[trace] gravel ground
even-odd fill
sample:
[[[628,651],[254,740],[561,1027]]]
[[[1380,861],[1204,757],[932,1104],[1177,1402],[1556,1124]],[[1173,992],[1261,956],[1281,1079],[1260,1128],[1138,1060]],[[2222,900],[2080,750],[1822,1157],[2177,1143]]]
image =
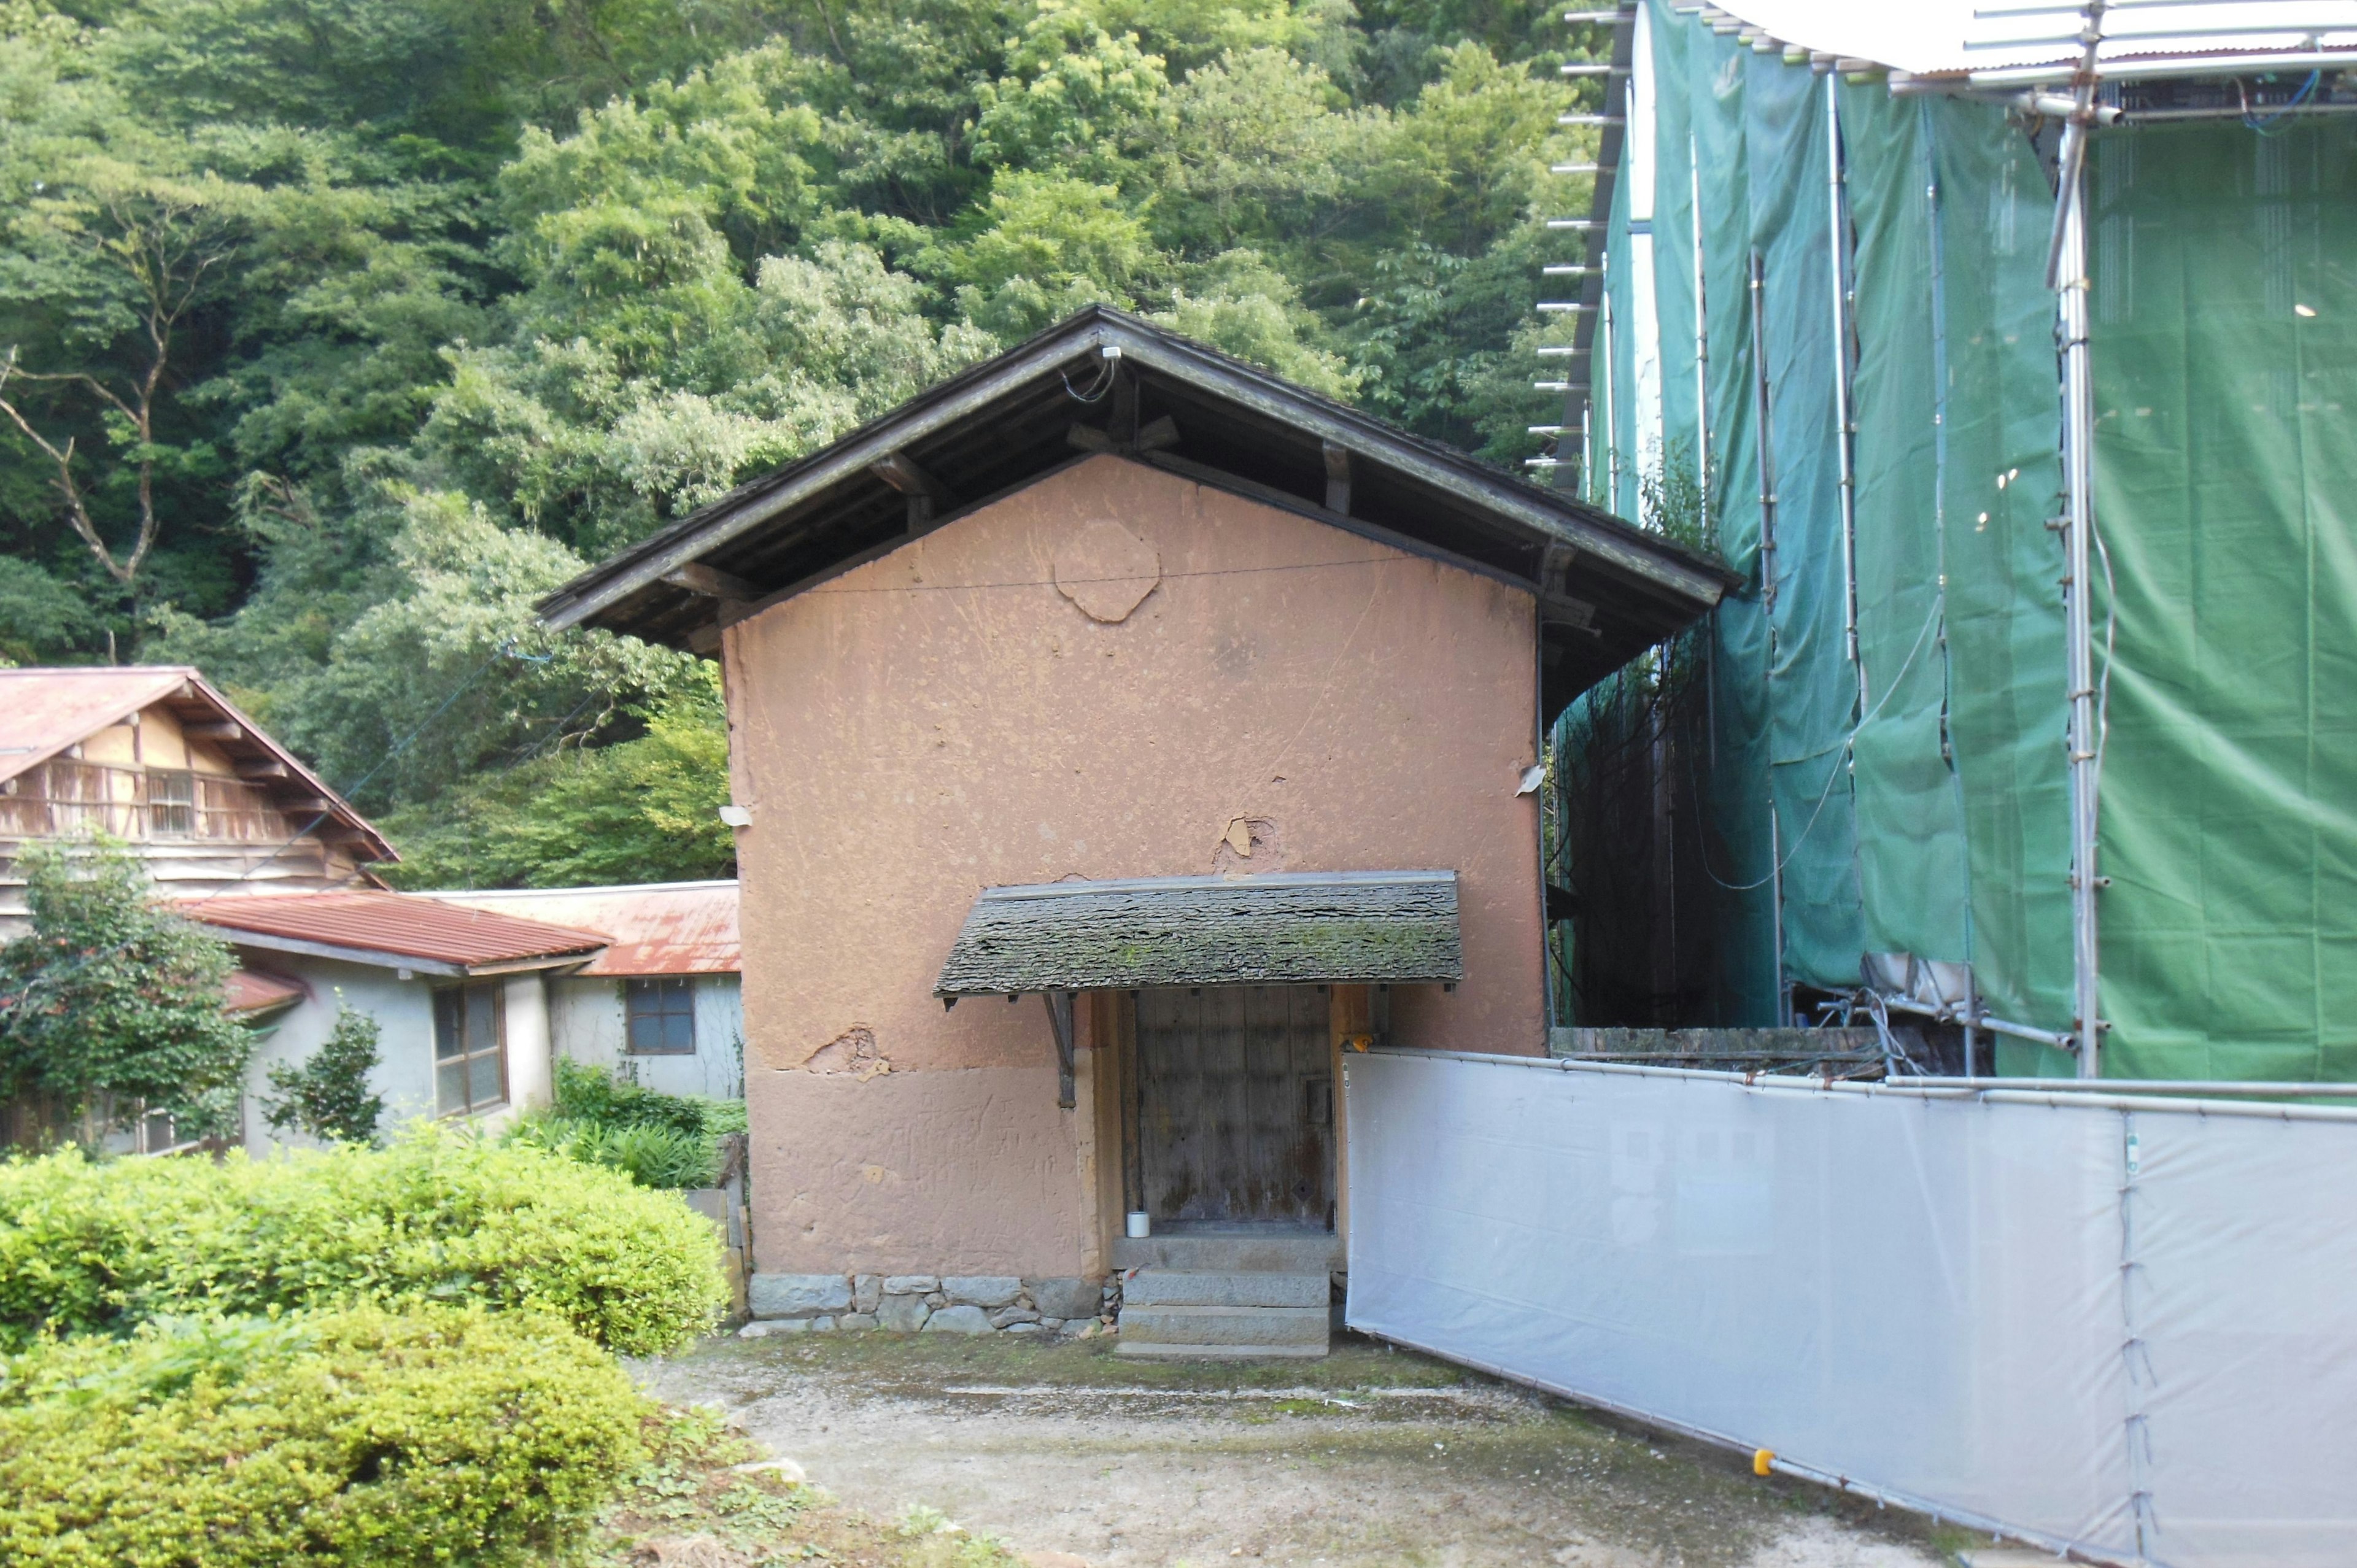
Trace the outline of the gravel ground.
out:
[[[734,1411],[749,1433],[853,1508],[886,1520],[928,1505],[1060,1568],[1196,1564],[1257,1559],[1308,1564],[1557,1565],[1577,1568],[1932,1568],[1964,1541],[1916,1519],[1781,1477],[1755,1478],[1739,1457],[1670,1439],[1431,1360],[1347,1336],[1323,1362],[1136,1364],[1114,1358],[1109,1342],[866,1334],[714,1341],[641,1369],[656,1392],[674,1402],[716,1403]]]

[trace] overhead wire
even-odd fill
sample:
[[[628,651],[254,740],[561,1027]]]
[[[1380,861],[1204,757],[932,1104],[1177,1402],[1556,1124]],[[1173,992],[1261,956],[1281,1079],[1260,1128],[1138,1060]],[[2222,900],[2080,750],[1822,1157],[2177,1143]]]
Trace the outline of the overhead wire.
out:
[[[1933,626],[1939,624],[1944,612],[1945,588],[1935,593],[1929,613],[1908,655],[1878,700],[1858,723],[1832,745],[1782,765],[1787,766],[1846,753],[1853,745],[1857,736],[1878,716],[1901,685]],[[1768,875],[1746,884],[1728,883],[1709,866],[1706,843],[1701,859],[1702,867],[1710,880],[1727,891],[1748,892],[1767,886],[1791,864],[1816,825],[1837,781],[1845,771],[1837,762],[1828,768],[1826,780],[1806,825]]]

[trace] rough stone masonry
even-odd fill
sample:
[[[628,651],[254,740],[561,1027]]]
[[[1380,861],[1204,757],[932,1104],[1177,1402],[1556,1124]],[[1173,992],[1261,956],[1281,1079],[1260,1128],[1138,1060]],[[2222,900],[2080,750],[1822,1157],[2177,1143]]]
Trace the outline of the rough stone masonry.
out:
[[[1046,1333],[1069,1331],[1113,1318],[1119,1311],[1118,1280],[1102,1283],[1082,1278],[1024,1278],[1016,1276],[856,1275],[760,1273],[750,1280],[747,1299],[752,1318],[739,1332],[744,1337],[859,1329],[967,1333]]]

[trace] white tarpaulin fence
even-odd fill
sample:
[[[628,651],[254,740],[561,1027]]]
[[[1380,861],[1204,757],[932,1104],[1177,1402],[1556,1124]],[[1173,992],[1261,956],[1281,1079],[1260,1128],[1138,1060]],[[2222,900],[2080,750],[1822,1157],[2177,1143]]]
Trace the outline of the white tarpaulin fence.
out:
[[[2059,1549],[2186,1568],[2357,1563],[2357,1112],[1887,1089],[1547,1060],[1379,1052],[1348,1060],[1351,1326],[1731,1444],[1774,1450],[1779,1466]]]

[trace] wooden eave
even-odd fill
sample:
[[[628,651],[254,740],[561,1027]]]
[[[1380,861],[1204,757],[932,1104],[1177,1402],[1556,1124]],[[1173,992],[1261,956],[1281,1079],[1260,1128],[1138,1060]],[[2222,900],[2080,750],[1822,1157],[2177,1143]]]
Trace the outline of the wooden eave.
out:
[[[1631,658],[1692,624],[1740,581],[1717,564],[1577,499],[1393,427],[1124,313],[1096,306],[931,390],[817,453],[747,484],[578,577],[541,602],[542,618],[553,627],[592,626],[710,652],[719,627],[801,592],[1096,452],[1112,452],[1510,582],[1538,597],[1543,628],[1543,696],[1549,714]]]
[[[151,692],[111,708],[93,710],[93,720],[71,741],[8,758],[10,773],[17,773],[62,755],[72,746],[154,706],[167,709],[183,726],[228,725],[234,734],[208,734],[197,727],[190,737],[222,753],[232,761],[265,764],[274,771],[268,777],[238,777],[264,790],[273,809],[298,822],[313,822],[304,836],[346,847],[360,864],[398,861],[399,855],[388,840],[312,769],[273,738],[192,667],[156,667],[166,676],[177,672],[181,679],[157,695]]]
[[[186,683],[163,703],[184,723],[224,722],[235,725],[239,733],[231,737],[199,737],[231,759],[277,765],[285,769],[283,777],[247,779],[266,792],[274,809],[299,822],[317,818],[305,836],[345,846],[360,863],[395,862],[400,858],[391,843],[329,785],[193,671]]]

